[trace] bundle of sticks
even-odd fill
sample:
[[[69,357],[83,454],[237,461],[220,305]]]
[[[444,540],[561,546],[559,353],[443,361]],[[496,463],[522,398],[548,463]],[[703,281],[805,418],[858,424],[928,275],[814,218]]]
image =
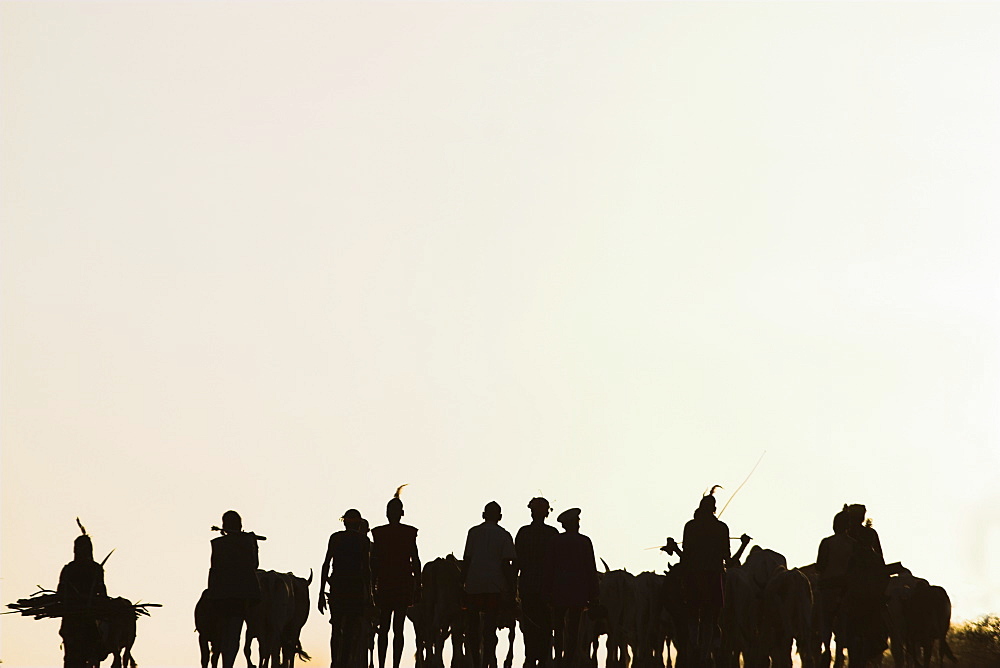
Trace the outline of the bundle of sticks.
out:
[[[136,619],[140,616],[149,616],[149,608],[161,607],[161,603],[133,603],[127,599],[101,596],[92,597],[88,602],[65,602],[57,592],[40,588],[29,597],[20,599],[6,606],[12,610],[2,614],[12,614],[16,613],[36,619],[55,618],[67,616],[84,615],[100,620],[110,621],[130,617]]]

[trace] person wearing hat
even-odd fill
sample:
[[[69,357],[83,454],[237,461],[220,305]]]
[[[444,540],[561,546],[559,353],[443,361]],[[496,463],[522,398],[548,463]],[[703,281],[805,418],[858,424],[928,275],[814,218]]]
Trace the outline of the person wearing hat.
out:
[[[480,613],[476,617],[482,624],[482,656],[476,649],[477,643],[473,643],[473,661],[476,668],[496,665],[496,649],[499,612],[502,604],[512,602],[514,595],[514,562],[516,555],[513,539],[508,531],[499,525],[502,514],[500,505],[494,500],[486,505],[482,514],[483,523],[473,527],[468,532],[463,556],[462,575],[468,609],[474,613]]]
[[[379,610],[378,639],[379,668],[384,668],[388,645],[388,635],[391,622],[393,634],[393,668],[399,668],[404,645],[404,628],[407,608],[415,603],[419,595],[421,565],[416,544],[417,528],[401,523],[404,512],[402,502],[399,497],[400,487],[386,505],[387,524],[372,529],[373,539],[372,566],[375,602]]]
[[[521,606],[521,628],[525,651],[525,668],[547,665],[552,656],[552,632],[551,613],[545,598],[545,572],[551,539],[558,534],[558,530],[544,521],[550,513],[550,503],[544,497],[531,498],[528,504],[532,521],[518,530],[515,538],[517,590]]]
[[[599,597],[599,587],[595,554],[590,538],[580,533],[580,508],[571,508],[560,513],[556,520],[563,526],[564,531],[551,539],[546,580],[548,595],[553,611],[557,665],[568,668],[575,668],[583,663],[583,657],[579,656],[579,631],[581,616],[586,609],[597,604]]]
[[[234,509],[223,513],[221,529],[214,528],[223,534],[211,541],[211,563],[208,577],[207,598],[212,601],[212,609],[217,616],[220,641],[219,646],[224,668],[232,668],[239,652],[240,638],[248,607],[261,599],[261,593],[256,571],[258,566],[258,537],[252,533],[243,532],[241,516]]]
[[[327,600],[325,593],[327,583],[329,583],[329,604],[331,616],[331,666],[343,666],[360,654],[362,617],[367,608],[372,605],[370,558],[371,550],[367,532],[362,532],[365,522],[357,509],[348,509],[342,518],[346,529],[331,534],[325,558],[321,568],[318,607],[321,614],[325,612]]]
[[[93,560],[93,548],[91,538],[85,532],[74,540],[74,559],[62,568],[58,581],[57,592],[69,612],[62,617],[59,633],[63,640],[64,658],[64,668],[84,668],[99,663],[99,650],[100,640],[96,617],[86,611],[94,606],[94,598],[107,596],[103,567]]]
[[[719,486],[713,486],[711,490],[702,497],[692,519],[685,524],[683,536],[683,550],[681,554],[682,590],[683,600],[688,612],[689,626],[689,640],[696,653],[699,664],[706,663],[715,643],[722,639],[719,622],[724,600],[723,580],[725,565],[730,558],[729,527],[715,516],[716,504],[714,492]]]

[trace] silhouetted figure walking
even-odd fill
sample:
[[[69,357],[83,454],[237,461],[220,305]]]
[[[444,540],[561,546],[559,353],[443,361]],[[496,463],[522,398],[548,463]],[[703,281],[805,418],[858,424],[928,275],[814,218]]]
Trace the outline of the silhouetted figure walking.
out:
[[[236,511],[230,510],[222,515],[221,535],[211,541],[211,563],[208,579],[207,595],[217,622],[219,650],[221,654],[224,668],[232,668],[239,650],[242,630],[248,607],[261,599],[261,593],[256,571],[258,566],[258,539],[263,538],[243,531],[241,517]]]
[[[546,582],[552,607],[555,637],[556,664],[563,668],[577,668],[584,664],[583,648],[580,641],[579,630],[582,614],[589,606],[598,604],[599,588],[595,555],[591,539],[579,532],[581,509],[573,508],[562,512],[556,519],[565,530],[552,538],[550,545]]]
[[[848,584],[842,607],[845,622],[846,645],[848,650],[848,661],[855,668],[877,664],[888,645],[887,640],[887,630],[882,613],[886,598],[885,593],[889,577],[877,532],[865,521],[866,507],[860,504],[844,505],[844,512],[848,516],[847,533],[855,541],[856,545],[848,575]]]
[[[682,592],[689,622],[689,646],[694,649],[694,667],[710,666],[712,653],[722,638],[719,623],[724,601],[723,577],[726,562],[730,559],[729,528],[715,516],[716,506],[714,491],[719,486],[713,486],[710,492],[703,496],[693,518],[685,524],[683,536],[683,552],[681,552]]]
[[[551,540],[559,533],[556,528],[544,522],[550,511],[550,504],[545,498],[537,497],[528,502],[532,519],[531,523],[520,528],[515,538],[517,586],[521,607],[521,627],[525,650],[525,668],[545,667],[552,659],[553,633],[551,609],[546,597],[546,577]]]
[[[482,516],[485,522],[469,529],[467,536],[462,566],[462,573],[467,605],[474,623],[468,634],[475,668],[494,668],[497,664],[496,655],[498,618],[501,606],[514,598],[514,561],[516,554],[512,536],[498,524],[502,517],[501,508],[494,500],[485,506]],[[476,632],[481,627],[481,636]]]
[[[64,668],[90,668],[98,666],[100,661],[100,639],[96,617],[93,613],[95,598],[107,596],[103,567],[94,561],[92,541],[82,525],[76,520],[83,533],[74,540],[74,559],[63,567],[60,573],[57,590],[65,610],[60,627],[60,635],[63,639],[64,659]]]
[[[333,533],[330,537],[326,554],[321,570],[318,609],[321,614],[325,613],[326,604],[325,589],[329,582],[329,600],[331,616],[331,668],[354,667],[360,660],[362,652],[361,624],[363,615],[372,603],[370,554],[371,545],[366,533],[361,533],[365,523],[359,511],[350,508],[342,517],[346,530]]]
[[[419,596],[421,566],[416,545],[417,528],[400,523],[404,513],[402,502],[399,497],[402,485],[386,505],[386,515],[388,524],[372,529],[373,539],[372,568],[374,580],[375,602],[379,610],[378,641],[378,656],[380,668],[384,668],[388,645],[390,622],[393,634],[393,668],[399,668],[404,645],[404,627],[407,609],[417,601]]]
[[[833,655],[831,647],[833,634],[837,635],[839,645],[843,640],[841,613],[845,595],[848,589],[850,570],[855,558],[858,543],[847,534],[850,521],[846,510],[836,513],[833,522],[834,534],[823,539],[819,545],[816,567],[818,578],[818,585],[815,594],[819,626],[818,632],[820,641],[825,647],[822,657],[822,666],[829,666]]]

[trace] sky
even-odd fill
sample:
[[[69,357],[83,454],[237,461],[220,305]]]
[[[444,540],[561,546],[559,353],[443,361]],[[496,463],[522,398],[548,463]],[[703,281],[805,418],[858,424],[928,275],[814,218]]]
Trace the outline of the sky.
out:
[[[652,547],[680,534],[703,492],[717,483],[724,503],[767,453],[722,517],[731,530],[806,566],[843,503],[865,503],[888,558],[949,591],[956,621],[1000,610],[1000,421],[1000,284],[997,273],[1000,201],[1000,5],[991,3],[321,2],[6,2],[0,3],[0,523],[0,597],[5,604],[56,584],[81,519],[91,533],[111,594],[164,605],[140,622],[134,654],[146,666],[183,666],[198,661],[192,609],[207,580],[211,528],[230,507],[261,535],[260,567],[317,576],[328,536],[352,506],[377,525],[398,484],[424,561],[456,552],[488,501],[498,500],[511,533],[529,521],[526,501],[541,492],[557,510],[580,506],[582,528],[611,568],[662,571],[670,560]],[[59,666],[58,621],[0,617],[0,658],[9,666]],[[327,664],[329,628],[314,609],[302,641],[317,666]]]

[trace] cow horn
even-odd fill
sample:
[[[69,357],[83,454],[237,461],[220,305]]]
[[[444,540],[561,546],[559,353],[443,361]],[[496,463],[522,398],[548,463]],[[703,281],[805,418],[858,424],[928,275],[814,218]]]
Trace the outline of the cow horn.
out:
[[[311,583],[313,579],[313,570],[314,569],[310,568],[310,574],[308,579],[307,580],[306,584],[307,586],[311,585]]]
[[[600,560],[604,567],[606,573],[610,572],[609,566],[603,558],[600,559]]]

